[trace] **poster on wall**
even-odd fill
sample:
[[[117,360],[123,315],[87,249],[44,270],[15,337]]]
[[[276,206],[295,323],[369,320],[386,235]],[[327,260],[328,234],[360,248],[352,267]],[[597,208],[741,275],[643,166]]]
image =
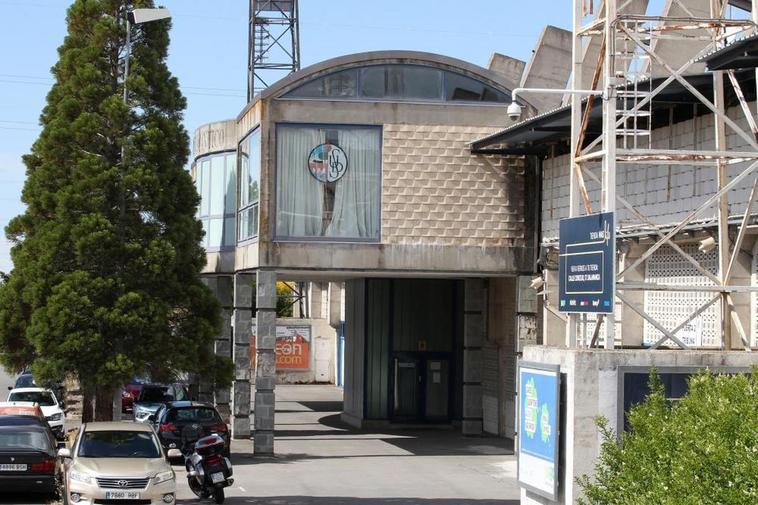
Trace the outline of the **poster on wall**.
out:
[[[518,481],[521,486],[529,491],[554,501],[558,499],[559,472],[558,468],[559,456],[560,366],[526,362],[519,362],[518,369],[519,394],[518,433]]]
[[[276,332],[276,370],[306,370],[310,368],[311,327],[308,325],[277,325]],[[250,340],[250,352],[251,366],[254,370],[256,361],[256,342],[255,327],[253,327]]]

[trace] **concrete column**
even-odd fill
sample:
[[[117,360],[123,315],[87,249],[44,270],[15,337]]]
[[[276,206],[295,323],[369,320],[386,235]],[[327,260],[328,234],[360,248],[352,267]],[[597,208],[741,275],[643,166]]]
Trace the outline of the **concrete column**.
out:
[[[220,332],[216,337],[211,350],[218,356],[232,358],[231,344],[232,334],[233,277],[228,275],[218,276],[203,276],[202,281],[214,294],[222,307],[221,311],[222,325]],[[230,422],[231,410],[230,403],[230,392],[228,388],[214,389],[212,382],[203,377],[199,377],[197,388],[198,401],[215,403],[217,409],[225,422]]]
[[[485,281],[481,279],[466,279],[465,283],[464,296],[464,334],[463,379],[463,411],[462,434],[467,435],[480,435],[483,430],[483,409],[482,380],[483,358],[482,350],[485,333],[486,292]]]
[[[259,270],[257,274],[256,333],[256,346],[257,350],[255,383],[256,387],[255,398],[255,413],[254,454],[274,454],[275,390],[276,372],[275,350],[276,340],[276,305],[277,301],[276,284],[276,272]]]
[[[235,367],[235,373],[232,391],[232,436],[236,439],[250,438],[251,389],[250,380],[251,373],[250,366],[249,342],[252,330],[253,286],[254,275],[237,273],[234,277],[233,343],[232,350],[232,355]]]

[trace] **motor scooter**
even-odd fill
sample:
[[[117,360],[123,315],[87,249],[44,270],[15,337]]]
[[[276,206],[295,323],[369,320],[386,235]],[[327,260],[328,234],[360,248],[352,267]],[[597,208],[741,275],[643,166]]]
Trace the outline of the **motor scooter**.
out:
[[[225,498],[224,488],[231,486],[234,482],[232,465],[230,459],[224,456],[225,442],[223,438],[216,434],[203,437],[192,443],[183,444],[181,452],[185,459],[185,467],[187,471],[188,485],[195,495],[202,499],[212,497],[217,505],[223,503]],[[168,454],[170,458],[178,456],[173,448]]]

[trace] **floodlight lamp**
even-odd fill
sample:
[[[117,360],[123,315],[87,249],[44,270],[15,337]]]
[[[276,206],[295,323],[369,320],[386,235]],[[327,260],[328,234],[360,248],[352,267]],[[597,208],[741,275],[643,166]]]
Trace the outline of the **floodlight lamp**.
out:
[[[165,8],[139,8],[129,11],[129,19],[132,24],[139,24],[166,19],[171,17],[169,10]]]
[[[700,241],[698,248],[698,250],[704,253],[707,253],[713,250],[717,245],[716,241],[714,237],[710,236]]]
[[[541,289],[544,286],[545,282],[542,276],[537,276],[532,279],[530,283],[530,288],[537,290]]]

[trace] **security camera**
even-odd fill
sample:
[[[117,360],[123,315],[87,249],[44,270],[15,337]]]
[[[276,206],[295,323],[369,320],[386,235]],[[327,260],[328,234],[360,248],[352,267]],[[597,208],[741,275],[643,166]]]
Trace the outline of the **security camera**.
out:
[[[507,114],[510,119],[516,121],[520,119],[522,112],[522,107],[515,102],[513,102],[507,106]]]

